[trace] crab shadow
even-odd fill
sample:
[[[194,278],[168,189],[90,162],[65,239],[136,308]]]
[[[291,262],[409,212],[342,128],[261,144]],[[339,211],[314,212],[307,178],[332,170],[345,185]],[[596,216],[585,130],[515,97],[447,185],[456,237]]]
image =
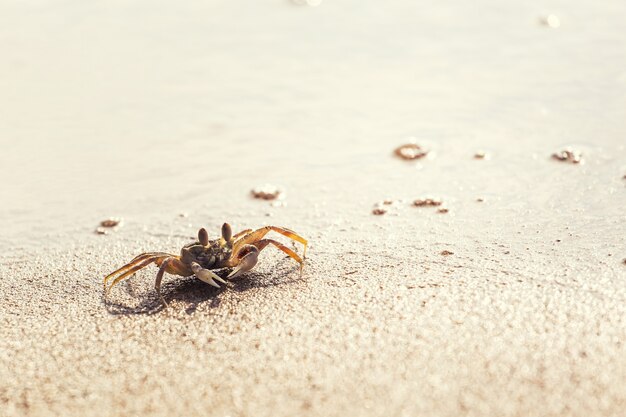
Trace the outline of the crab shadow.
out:
[[[273,271],[265,272],[259,272],[251,271],[219,288],[212,287],[193,276],[184,278],[174,279],[161,287],[161,292],[169,307],[164,306],[154,290],[144,295],[137,295],[132,287],[127,284],[127,292],[134,298],[140,298],[139,304],[129,305],[108,299],[102,294],[102,301],[110,315],[150,315],[159,313],[175,306],[184,305],[184,312],[188,314],[194,314],[199,307],[206,305],[210,308],[219,308],[222,294],[231,291],[239,293],[244,293],[251,290],[292,284],[303,280],[298,266],[288,268],[283,266],[284,262],[280,262]],[[228,270],[215,272],[224,279],[228,274]]]

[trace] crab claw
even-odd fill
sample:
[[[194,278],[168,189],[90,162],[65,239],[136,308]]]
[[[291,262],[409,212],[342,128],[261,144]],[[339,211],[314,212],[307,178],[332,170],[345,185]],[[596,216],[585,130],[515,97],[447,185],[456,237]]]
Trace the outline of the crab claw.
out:
[[[246,254],[241,260],[238,265],[227,277],[229,279],[235,278],[241,274],[250,270],[256,265],[258,258],[258,250],[254,250]]]
[[[227,283],[223,279],[211,271],[207,269],[202,268],[198,263],[194,262],[191,264],[191,268],[197,278],[208,284],[217,288],[221,287],[214,281],[216,280],[222,283]]]
[[[193,262],[195,258],[189,250],[185,248],[184,247],[181,251],[181,261],[186,264],[188,264],[193,263]]]
[[[211,271],[207,269],[202,270],[205,271],[209,273],[214,280],[218,281],[223,284],[227,284],[227,281],[226,281],[216,274]]]

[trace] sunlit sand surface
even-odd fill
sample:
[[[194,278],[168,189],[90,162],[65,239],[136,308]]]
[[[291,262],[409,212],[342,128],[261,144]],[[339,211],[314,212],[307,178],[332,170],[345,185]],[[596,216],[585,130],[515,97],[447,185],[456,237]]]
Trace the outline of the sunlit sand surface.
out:
[[[0,5],[0,177],[2,184],[0,251],[0,416],[165,416],[618,416],[626,407],[626,179],[626,39],[624,2],[425,2],[234,0],[171,2],[6,2]],[[165,276],[162,292],[170,307],[164,311],[154,290],[155,266],[114,288],[106,303],[102,298],[102,278],[146,250],[176,253],[204,226],[216,237],[225,220],[237,231],[269,224],[292,228],[310,241],[305,269],[273,248],[265,249],[255,270],[217,290],[196,279]],[[429,150],[427,156],[404,160],[393,151],[411,141]],[[282,197],[268,201],[250,194],[267,183],[279,188]],[[116,225],[100,223],[111,218],[124,220]]]

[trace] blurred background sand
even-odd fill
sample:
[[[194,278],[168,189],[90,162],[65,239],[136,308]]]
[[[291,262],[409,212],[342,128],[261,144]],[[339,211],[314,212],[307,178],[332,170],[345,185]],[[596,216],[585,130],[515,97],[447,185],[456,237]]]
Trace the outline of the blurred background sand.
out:
[[[626,226],[626,31],[624,2],[546,1],[323,1],[318,7],[298,6],[286,1],[232,1],[139,2],[4,1],[0,6],[0,177],[2,184],[0,251],[0,416],[45,415],[262,415],[618,416],[626,407]],[[309,259],[303,273],[281,253],[267,248],[254,272],[218,291],[192,278],[166,278],[164,292],[172,307],[163,312],[153,292],[154,266],[113,291],[108,306],[101,300],[102,277],[145,250],[177,252],[203,225],[216,235],[225,220],[237,230],[271,224],[289,226],[310,240]],[[392,157],[392,151],[410,136],[433,149],[428,159],[409,162]],[[250,199],[250,189],[268,181],[286,189],[286,206]],[[550,154],[567,145],[583,150],[584,165],[551,161]],[[442,197],[450,213],[409,206],[411,200],[426,195]],[[124,218],[123,225],[109,235],[95,235],[95,226],[110,215]],[[384,216],[371,215],[372,205],[384,199],[401,200]],[[558,29],[540,23],[551,12],[560,18]],[[474,160],[476,150],[486,150],[490,159]]]

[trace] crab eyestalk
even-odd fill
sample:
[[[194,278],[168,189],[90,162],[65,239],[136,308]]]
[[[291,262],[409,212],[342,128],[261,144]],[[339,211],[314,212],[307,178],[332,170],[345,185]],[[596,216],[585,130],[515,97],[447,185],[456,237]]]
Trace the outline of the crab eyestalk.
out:
[[[207,246],[209,243],[209,238],[208,233],[205,228],[201,228],[198,232],[198,239],[200,243],[204,246]]]
[[[228,223],[224,223],[221,230],[222,232],[222,238],[223,238],[225,242],[230,242],[232,238],[232,231],[231,227]]]

